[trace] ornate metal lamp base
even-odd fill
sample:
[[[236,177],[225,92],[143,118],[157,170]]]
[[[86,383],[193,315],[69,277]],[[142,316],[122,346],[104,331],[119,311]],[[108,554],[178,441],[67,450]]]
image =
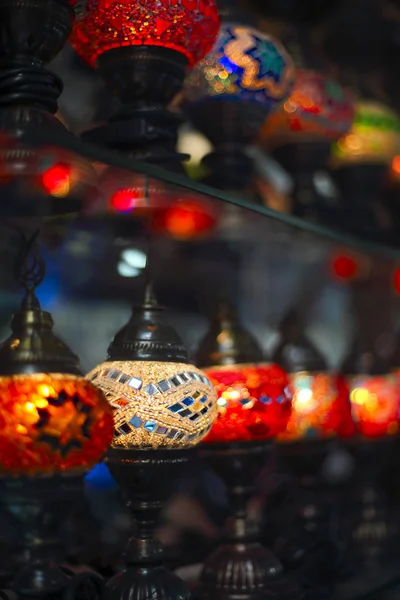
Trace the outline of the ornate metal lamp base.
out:
[[[168,493],[170,481],[188,459],[188,451],[182,450],[117,450],[113,449],[108,452],[107,463],[111,473],[126,495],[128,507],[132,513],[135,523],[135,533],[129,541],[125,556],[126,568],[109,581],[106,588],[106,600],[140,600],[151,597],[160,600],[189,600],[191,596],[184,582],[163,565],[163,548],[155,533],[158,515],[163,506]]]
[[[259,540],[259,528],[254,524],[249,523],[247,515],[247,503],[255,492],[255,481],[266,463],[271,447],[270,443],[260,442],[235,444],[216,444],[204,445],[201,451],[201,456],[210,463],[213,469],[225,482],[231,497],[233,506],[233,514],[228,527],[228,534],[226,542],[210,555],[205,562],[197,595],[202,600],[231,600],[240,598],[242,600],[260,600],[271,594],[277,594],[281,597],[289,597],[298,598],[301,594],[299,589],[283,575],[283,567],[272,552],[262,546]]]
[[[25,563],[18,571],[13,580],[11,591],[4,590],[0,593],[2,598],[15,598],[15,593],[20,600],[37,599],[48,599],[68,597],[72,600],[82,596],[83,589],[87,600],[99,600],[103,594],[104,586],[102,578],[91,570],[80,570],[76,575],[72,569],[58,567],[63,561],[63,550],[60,532],[61,525],[70,511],[70,507],[74,505],[83,488],[83,479],[79,477],[59,477],[28,479],[9,479],[0,481],[0,508],[16,531],[21,540],[20,546]]]

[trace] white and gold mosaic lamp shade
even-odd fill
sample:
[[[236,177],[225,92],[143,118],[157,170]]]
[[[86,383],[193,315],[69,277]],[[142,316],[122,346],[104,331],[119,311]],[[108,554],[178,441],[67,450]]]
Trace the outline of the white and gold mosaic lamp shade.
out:
[[[99,365],[88,374],[87,378],[103,391],[114,410],[114,436],[112,447],[124,449],[165,449],[188,448],[197,444],[206,436],[217,416],[216,393],[212,384],[202,371],[187,362],[186,351],[175,331],[165,323],[160,307],[156,305],[154,300],[148,295],[143,306],[133,312],[131,320],[115,338],[109,349],[109,360]]]

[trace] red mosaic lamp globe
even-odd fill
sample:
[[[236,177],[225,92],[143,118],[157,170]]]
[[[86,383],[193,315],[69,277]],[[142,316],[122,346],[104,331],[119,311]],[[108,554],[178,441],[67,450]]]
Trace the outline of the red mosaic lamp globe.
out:
[[[196,357],[196,364],[200,364],[217,391],[218,417],[203,443],[216,443],[247,442],[275,438],[286,429],[291,414],[291,399],[289,391],[289,382],[285,371],[275,364],[266,364],[261,349],[256,341],[249,332],[242,328],[231,308],[224,306],[215,316],[208,332],[200,344]]]
[[[73,0],[77,16],[71,39],[71,44],[79,55],[94,68],[98,59],[107,52],[125,47],[154,46],[175,51],[186,57],[187,64],[191,67],[208,53],[214,42],[219,29],[219,17],[215,0],[148,0],[144,2],[133,0]]]
[[[9,477],[48,477],[58,475],[80,475],[88,471],[100,461],[112,440],[113,432],[113,417],[112,412],[102,393],[84,378],[80,371],[79,360],[61,340],[54,336],[52,329],[53,323],[50,313],[41,310],[39,303],[28,282],[21,309],[14,314],[12,322],[12,334],[0,347],[0,474]]]
[[[120,107],[108,123],[83,134],[85,139],[134,156],[140,159],[163,165],[170,170],[182,171],[181,161],[188,158],[176,152],[177,129],[183,119],[169,110],[170,103],[180,90],[187,71],[211,49],[219,30],[219,16],[215,0],[149,0],[145,2],[133,0],[75,0],[76,19],[71,38],[71,44],[79,56],[91,66],[97,69],[107,85],[120,101]]]

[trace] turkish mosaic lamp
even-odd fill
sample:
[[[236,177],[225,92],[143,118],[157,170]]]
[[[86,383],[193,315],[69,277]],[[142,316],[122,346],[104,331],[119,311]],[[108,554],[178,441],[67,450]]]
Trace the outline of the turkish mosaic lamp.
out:
[[[396,234],[393,219],[383,199],[391,166],[400,149],[400,120],[397,113],[384,104],[369,100],[360,100],[356,106],[356,115],[350,131],[333,144],[330,159],[332,174],[342,197],[343,223],[357,234],[366,235],[381,243],[396,243]]]
[[[335,141],[347,132],[351,127],[354,116],[354,104],[352,95],[335,80],[321,72],[301,67],[296,69],[292,91],[284,103],[274,109],[266,120],[261,136],[262,143],[269,147],[281,146],[285,144],[302,142]]]
[[[352,434],[354,430],[351,411],[346,390],[341,387],[336,374],[329,371],[325,360],[317,349],[304,332],[299,315],[295,312],[290,312],[284,319],[280,326],[281,340],[274,352],[273,359],[276,363],[282,366],[288,374],[290,388],[292,396],[292,412],[285,431],[280,437],[281,441],[292,442],[304,440],[319,440],[334,436],[346,437]]]
[[[183,119],[168,109],[170,103],[180,90],[187,71],[211,49],[219,29],[219,16],[215,0],[148,0],[144,2],[133,0],[79,0],[74,4],[77,15],[70,42],[78,55],[92,67],[97,69],[109,88],[118,98],[121,106],[106,124],[87,132],[83,137],[92,142],[160,164],[171,170],[181,171],[181,161],[188,158],[176,152],[177,129]]]
[[[293,77],[293,65],[290,57],[281,44],[269,36],[262,33],[252,26],[242,22],[235,12],[227,11],[223,18],[219,35],[213,48],[203,60],[195,66],[185,81],[182,97],[182,105],[196,128],[203,132],[215,145],[232,125],[240,129],[241,139],[251,142],[257,134],[269,111],[286,97],[291,89]]]
[[[291,410],[291,401],[286,373],[278,365],[269,364],[265,361],[261,348],[251,334],[241,326],[234,311],[229,306],[223,306],[215,316],[208,332],[199,345],[195,360],[202,367],[215,388],[218,398],[217,403],[218,417],[203,443],[242,442],[274,438],[286,428]]]
[[[101,391],[85,379],[81,373],[78,358],[52,331],[53,323],[50,313],[42,310],[34,292],[30,277],[36,274],[34,268],[29,274],[26,270],[20,280],[26,291],[20,310],[14,313],[12,324],[12,334],[0,347],[0,473],[4,476],[46,478],[56,475],[76,476],[85,473],[101,460],[112,440],[113,428],[112,412]],[[40,283],[44,275],[44,270],[38,276],[35,286]]]
[[[208,377],[201,371],[189,363],[186,350],[174,329],[167,324],[161,308],[157,304],[149,286],[143,305],[133,311],[130,321],[115,337],[109,348],[107,361],[99,365],[88,374],[87,379],[102,390],[114,411],[114,436],[112,447],[116,449],[184,449],[198,444],[208,433],[217,415],[215,391]]]
[[[359,100],[355,108],[355,116],[350,130],[335,143],[332,148],[332,167],[336,169],[365,164],[380,164],[389,165],[393,159],[400,151],[400,120],[396,112],[380,102],[368,100]]]
[[[344,363],[341,370],[346,381],[351,407],[353,419],[357,433],[365,439],[376,439],[394,436],[399,434],[400,414],[400,392],[397,375],[391,371],[390,367],[375,354],[365,347],[360,349],[355,347]]]

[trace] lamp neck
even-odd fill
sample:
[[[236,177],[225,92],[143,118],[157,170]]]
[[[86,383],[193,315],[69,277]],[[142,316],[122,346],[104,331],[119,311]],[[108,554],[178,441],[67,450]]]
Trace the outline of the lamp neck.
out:
[[[180,92],[186,72],[187,59],[177,51],[155,46],[130,46],[111,50],[101,55],[97,61],[97,68],[107,85],[120,101],[120,108],[107,124],[86,133],[83,137],[91,142],[111,148],[147,162],[154,163],[177,172],[182,171],[182,161],[188,159],[186,155],[178,153],[175,148],[178,128],[182,122],[181,117],[168,109],[172,99]]]

